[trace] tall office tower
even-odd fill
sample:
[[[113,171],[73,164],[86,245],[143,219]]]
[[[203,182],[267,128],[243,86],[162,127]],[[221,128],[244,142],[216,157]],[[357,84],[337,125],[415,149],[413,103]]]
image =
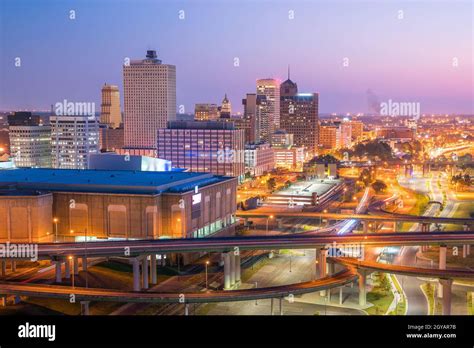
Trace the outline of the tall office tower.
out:
[[[121,112],[120,107],[120,96],[118,86],[105,84],[102,89],[102,95],[101,112],[100,123],[106,125],[111,128],[119,128],[122,122]]]
[[[297,84],[290,80],[290,70],[288,66],[288,79],[281,84],[280,87],[280,97],[287,96],[294,96],[298,93],[298,89]]]
[[[157,157],[171,161],[174,166],[180,168],[186,168],[194,172],[209,172],[218,175],[234,176],[238,177],[244,175],[244,130],[237,130],[232,122],[227,122],[209,121],[205,122],[191,121],[176,121],[169,122],[168,129],[158,129],[158,136]]]
[[[321,125],[319,129],[320,129],[319,140],[320,145],[325,149],[332,150],[339,148],[340,138],[340,134],[339,127],[334,125]]]
[[[10,152],[16,166],[19,167],[46,168],[51,167],[51,127],[41,124],[39,116],[33,115],[29,112],[15,112],[14,115],[8,115],[9,130]]]
[[[195,111],[194,120],[199,121],[208,121],[217,120],[219,117],[219,112],[217,104],[199,103],[195,105]]]
[[[272,128],[267,116],[268,113],[267,100],[266,96],[254,94],[247,94],[245,99],[241,100],[244,107],[244,117],[250,125],[248,142],[246,138],[246,143],[253,143],[270,142],[270,138],[272,133]]]
[[[176,119],[176,66],[163,64],[161,60],[157,59],[156,51],[149,50],[144,60],[132,60],[129,64],[125,64],[123,68],[124,88],[124,126],[125,130],[124,139],[124,147],[132,149],[145,150],[156,149],[157,139],[157,130],[161,128],[166,128],[167,122]]]
[[[94,154],[99,152],[99,123],[97,117],[88,115],[80,116],[72,115],[62,116],[52,115],[50,118],[51,130],[53,167],[63,169],[87,169],[89,165],[89,154]]]
[[[305,146],[308,156],[312,156],[317,153],[318,143],[318,111],[319,95],[316,93],[298,93],[297,84],[290,80],[289,75],[287,80],[281,84],[280,93],[281,93],[280,102],[280,127],[293,135],[295,146]]]
[[[101,152],[108,152],[113,151],[113,152],[121,150],[124,146],[124,131],[123,127],[115,128],[111,128],[101,124],[99,127],[99,148]]]
[[[347,119],[343,119],[342,122],[335,122],[333,123],[339,127],[339,130],[340,138],[339,142],[338,147],[343,148],[348,148],[352,146],[352,131],[351,122]]]
[[[280,128],[280,84],[278,80],[274,79],[258,79],[257,82],[257,95],[264,96],[266,97],[266,110],[262,115],[263,119],[261,121],[264,129],[268,127],[269,131],[268,134],[265,134],[265,141],[268,142],[271,134],[276,130]]]
[[[351,132],[352,140],[356,142],[359,142],[363,137],[363,131],[364,125],[362,121],[356,120],[352,120],[351,122],[350,120],[351,126]]]
[[[222,104],[220,108],[220,118],[230,118],[231,116],[231,104],[227,97],[227,94],[225,94],[225,96],[222,102]]]

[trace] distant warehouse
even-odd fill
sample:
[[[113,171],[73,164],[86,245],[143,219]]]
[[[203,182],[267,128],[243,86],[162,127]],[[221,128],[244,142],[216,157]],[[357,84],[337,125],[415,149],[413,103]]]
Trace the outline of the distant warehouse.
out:
[[[206,173],[178,172],[160,172],[100,170],[44,169],[0,170],[0,242],[43,242],[84,240],[85,236],[92,240],[112,238],[123,239],[192,238],[233,234],[235,221],[237,179],[232,177],[218,176]]]

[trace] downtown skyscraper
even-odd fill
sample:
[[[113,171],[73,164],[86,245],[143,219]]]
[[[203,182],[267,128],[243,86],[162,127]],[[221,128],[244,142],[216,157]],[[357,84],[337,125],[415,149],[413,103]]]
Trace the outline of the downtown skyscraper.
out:
[[[261,114],[261,118],[259,121],[260,128],[259,133],[259,138],[266,142],[270,142],[271,135],[274,131],[280,128],[280,85],[279,80],[268,78],[266,79],[261,79],[257,80],[257,98],[260,96],[265,98],[265,108]]]
[[[280,127],[285,130],[290,134],[293,134],[294,144],[297,146],[304,146],[309,155],[315,155],[317,152],[319,140],[318,130],[319,126],[318,118],[319,97],[318,93],[298,93],[298,89],[297,84],[290,80],[289,74],[288,79],[280,85]]]
[[[157,143],[157,130],[161,128],[166,128],[168,121],[172,121],[176,119],[176,66],[164,64],[157,57],[156,51],[149,50],[144,60],[133,60],[123,66],[124,91],[124,126],[125,130],[124,139],[124,148],[128,149],[145,150],[156,149]]]
[[[101,111],[100,122],[112,128],[119,128],[122,122],[122,119],[120,107],[120,96],[118,86],[105,84],[102,89],[102,93]]]

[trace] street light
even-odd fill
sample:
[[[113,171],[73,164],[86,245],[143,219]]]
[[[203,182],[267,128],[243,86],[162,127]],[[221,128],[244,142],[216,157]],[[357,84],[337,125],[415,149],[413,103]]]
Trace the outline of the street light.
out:
[[[320,214],[319,218],[320,217],[319,221],[320,219],[320,227],[322,224],[322,216]],[[327,209],[325,209],[324,208],[323,213],[327,213]]]
[[[58,222],[59,222],[58,218],[54,218],[53,221],[55,225],[55,242],[58,242]]]
[[[273,219],[274,217],[275,216],[271,215],[267,218],[266,223],[266,235],[268,235],[268,229],[269,219]]]
[[[206,290],[208,290],[208,269],[209,261],[206,261],[205,266],[205,276],[206,286]]]

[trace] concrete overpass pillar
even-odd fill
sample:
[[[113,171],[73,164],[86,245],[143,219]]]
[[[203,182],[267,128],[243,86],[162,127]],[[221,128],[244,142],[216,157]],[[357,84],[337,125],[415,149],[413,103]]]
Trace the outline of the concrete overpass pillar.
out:
[[[231,273],[230,266],[231,268],[230,261],[230,257],[229,253],[223,253],[224,263],[224,289],[227,290],[231,288],[231,284],[230,273]]]
[[[446,245],[441,245],[439,248],[439,269],[442,270],[446,270],[446,259],[447,249]]]
[[[343,286],[339,287],[339,305],[342,305],[343,303]]]
[[[1,260],[1,274],[3,277],[6,276],[6,260]]]
[[[87,272],[87,259],[84,255],[84,257],[82,257],[82,270],[85,272]]]
[[[470,255],[470,246],[468,243],[466,246],[466,254],[469,255]]]
[[[278,225],[278,229],[282,229],[283,227],[283,219],[278,219],[277,221]]]
[[[150,264],[151,280],[151,284],[157,284],[157,270],[156,259],[156,255],[154,254],[151,255]]]
[[[328,263],[328,273],[329,275],[333,275],[335,272],[335,264],[333,262],[329,262],[331,263]]]
[[[149,283],[148,266],[148,262],[147,255],[145,255],[142,260],[142,277],[143,287],[144,289],[148,289],[149,287]]]
[[[235,280],[236,284],[240,284],[241,282],[241,264],[240,253],[238,253],[234,256],[235,260]]]
[[[79,261],[77,257],[73,257],[73,271],[74,275],[78,275],[79,273]]]
[[[66,279],[70,279],[71,277],[71,273],[70,264],[69,260],[66,260],[64,264],[65,264],[65,277]]]
[[[323,278],[327,276],[327,253],[328,249],[325,248],[321,248],[319,252],[319,263],[318,261],[319,269],[319,278]],[[321,292],[320,290],[320,296],[325,296],[326,294],[326,290],[322,290]]]
[[[12,272],[16,272],[16,262],[17,261],[13,260],[11,262],[11,268]]]
[[[231,287],[235,285],[236,277],[236,270],[235,257],[234,252],[229,252],[230,268],[230,283]]]
[[[133,290],[136,291],[140,291],[140,273],[139,260],[136,258],[135,257],[132,261],[133,273]]]
[[[316,248],[315,251],[315,270],[314,275],[315,273],[315,278],[313,279],[318,279],[320,278],[319,265],[319,261],[321,249],[320,248]]]
[[[462,257],[465,258],[466,258],[467,254],[467,245],[463,245],[462,248]]]
[[[452,279],[440,279],[440,283],[442,284],[443,292],[443,315],[451,315],[451,308],[452,288]]]
[[[359,305],[361,306],[365,306],[366,304],[366,273],[364,270],[360,270],[358,271],[359,279]]]
[[[439,248],[439,269],[442,270],[446,270],[446,260],[447,248],[445,245],[441,245]],[[441,281],[440,281],[438,285],[438,297],[441,298],[443,297],[444,293],[443,285]]]
[[[184,315],[187,316],[189,315],[189,304],[185,303],[184,310],[185,308],[185,312]]]
[[[57,283],[61,283],[62,279],[62,275],[61,264],[63,262],[58,261],[55,261],[55,280]]]
[[[327,253],[328,249],[324,248],[323,247],[320,251],[319,256],[319,274],[320,278],[323,278],[327,276]]]
[[[89,315],[89,307],[90,301],[82,301],[80,302],[81,306],[81,315]]]
[[[283,298],[280,298],[279,301],[279,305],[280,315],[283,315],[282,299]]]
[[[7,303],[7,296],[5,295],[0,295],[0,306],[2,307],[6,307]]]

